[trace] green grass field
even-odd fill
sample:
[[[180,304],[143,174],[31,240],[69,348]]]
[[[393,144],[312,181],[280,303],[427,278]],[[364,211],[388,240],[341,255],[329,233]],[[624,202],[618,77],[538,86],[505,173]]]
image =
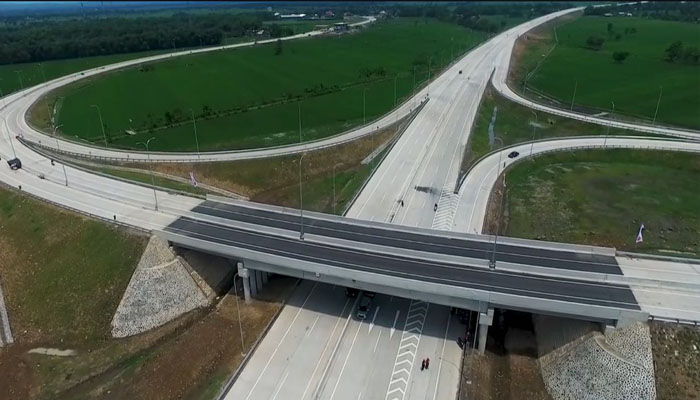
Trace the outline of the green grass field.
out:
[[[576,90],[575,103],[594,112],[611,111],[613,101],[616,114],[652,121],[662,86],[663,90],[656,122],[700,130],[700,66],[667,63],[664,59],[666,49],[673,41],[680,40],[687,46],[700,46],[700,25],[694,24],[627,17],[616,17],[610,18],[585,16],[557,27],[558,45],[528,80],[528,86],[556,99],[568,107],[571,103],[575,86]],[[550,46],[541,43],[530,48],[522,58],[531,63],[541,57]],[[597,36],[606,40],[598,52],[584,48],[588,36]],[[622,63],[615,63],[611,55],[616,51],[627,51],[631,55]],[[635,28],[637,33],[625,33],[625,28]],[[612,23],[612,34],[608,34],[607,23]]]
[[[132,235],[121,229],[56,208],[14,192],[0,189],[0,225],[6,234],[0,235],[0,272],[13,330],[18,342],[57,343],[61,341],[66,346],[88,343],[105,339],[109,336],[109,323],[146,244],[146,238]]]
[[[562,242],[610,246],[629,251],[698,257],[700,253],[700,178],[700,158],[697,154],[616,149],[603,151],[595,150],[559,153],[539,157],[533,162],[522,163],[508,172],[506,177],[507,201],[503,209],[508,211],[506,236]],[[635,244],[636,234],[641,223],[645,224],[644,243]]]
[[[432,58],[432,75],[454,57],[481,42],[487,35],[454,25],[433,21],[399,19],[381,23],[355,34],[282,43],[282,54],[276,55],[276,44],[184,57],[153,64],[146,68],[136,67],[77,84],[59,94],[65,96],[57,119],[65,136],[83,138],[98,144],[102,141],[99,119],[93,104],[100,105],[106,131],[113,147],[138,148],[136,143],[153,136],[157,138],[151,145],[152,150],[195,150],[191,109],[197,118],[197,132],[201,150],[253,148],[299,142],[299,108],[300,104],[303,141],[322,138],[363,124],[363,92],[366,88],[366,119],[370,121],[394,107],[394,77],[398,76],[396,83],[397,103],[409,95],[414,87],[414,64],[418,62],[416,84],[427,79],[427,61]],[[209,118],[204,118],[204,106],[211,110]],[[132,136],[124,133],[128,128],[139,132]],[[173,116],[169,125],[165,112]],[[368,70],[378,72],[368,76],[364,75]]]

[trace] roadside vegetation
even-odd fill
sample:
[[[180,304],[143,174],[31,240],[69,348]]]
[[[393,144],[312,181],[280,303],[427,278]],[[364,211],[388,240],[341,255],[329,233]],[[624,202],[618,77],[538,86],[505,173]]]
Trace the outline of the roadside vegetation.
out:
[[[562,108],[577,110],[593,114],[601,113],[612,114],[614,118],[630,119],[679,126],[692,129],[700,129],[700,39],[700,25],[694,23],[642,18],[635,12],[634,16],[584,16],[574,20],[566,18],[523,35],[517,44],[510,79],[512,88],[535,100],[548,102]]]
[[[156,136],[151,146],[153,150],[195,150],[194,129],[195,122],[200,150],[242,149],[295,143],[300,141],[299,123],[301,118],[301,136],[304,141],[317,139],[341,132],[371,120],[389,111],[424,81],[433,76],[453,59],[482,41],[487,34],[456,25],[428,19],[396,19],[380,23],[361,32],[340,36],[268,44],[250,48],[181,57],[128,69],[74,84],[60,92],[59,104],[40,105],[39,109],[58,109],[57,124],[64,124],[60,131],[67,137],[78,137],[100,145],[104,140],[96,105],[100,107],[107,139],[113,147],[138,148],[137,142]],[[50,127],[49,119],[40,116],[32,120],[36,126]]]
[[[620,149],[608,150],[590,150],[550,154],[518,164],[506,173],[506,198],[503,204],[501,231],[507,236],[550,241],[606,246],[628,251],[687,257],[700,257],[700,196],[700,156],[692,153],[666,152]],[[643,243],[636,244],[635,239],[641,223],[645,225]]]
[[[479,109],[474,122],[470,143],[464,155],[462,166],[463,173],[483,156],[493,150],[533,140],[550,139],[575,136],[608,135],[628,135],[643,136],[643,133],[614,128],[610,128],[596,124],[592,124],[533,110],[504,98],[489,84],[484,92]],[[489,130],[493,119],[493,147],[489,143]]]

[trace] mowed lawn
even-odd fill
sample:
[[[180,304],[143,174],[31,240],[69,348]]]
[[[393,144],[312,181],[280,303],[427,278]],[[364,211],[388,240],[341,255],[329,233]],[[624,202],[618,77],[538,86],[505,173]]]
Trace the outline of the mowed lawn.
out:
[[[664,60],[666,50],[673,41],[681,40],[685,46],[700,46],[700,25],[696,24],[626,17],[612,18],[585,16],[558,27],[557,32],[559,43],[528,82],[529,86],[555,98],[567,105],[571,103],[574,90],[577,81],[575,103],[602,111],[610,111],[615,102],[615,112],[652,121],[662,86],[663,91],[657,118],[657,122],[700,130],[700,65],[673,64]],[[589,36],[597,36],[606,40],[601,49],[596,51],[583,48]],[[615,63],[611,55],[616,51],[628,51],[630,56],[622,63]],[[625,33],[625,28],[635,28],[637,33]],[[612,35],[608,34],[608,23],[612,24]],[[620,34],[620,40],[615,39],[615,34]]]
[[[606,150],[594,150],[558,153],[537,158],[534,162],[524,162],[507,173],[507,201],[503,207],[508,213],[506,234],[510,236],[551,241],[609,246],[628,251],[699,257],[700,249],[700,156],[691,153],[663,152],[624,149]],[[636,235],[641,223],[645,224],[644,243],[635,244]]]
[[[82,138],[98,144],[103,143],[98,114],[93,104],[100,107],[110,145],[118,147],[137,148],[137,143],[154,136],[151,148],[155,150],[195,150],[193,116],[194,112],[200,150],[251,148],[299,142],[299,114],[301,110],[302,140],[313,140],[341,132],[363,123],[363,96],[367,122],[385,113],[394,107],[394,82],[396,77],[396,102],[400,101],[412,92],[414,83],[414,65],[416,85],[427,79],[429,63],[433,75],[452,58],[480,43],[487,35],[455,25],[430,20],[399,19],[380,23],[355,34],[282,42],[280,51],[275,44],[183,57],[117,72],[74,85],[58,94],[62,97],[58,121],[65,136]],[[168,124],[166,112],[176,117]],[[136,131],[136,135],[125,134],[128,129]]]

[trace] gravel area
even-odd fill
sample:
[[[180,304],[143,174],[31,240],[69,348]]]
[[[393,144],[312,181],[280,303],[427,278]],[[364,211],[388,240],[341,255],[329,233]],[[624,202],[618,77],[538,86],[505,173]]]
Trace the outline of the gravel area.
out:
[[[208,301],[206,296],[192,278],[182,259],[178,257],[168,248],[167,242],[154,236],[149,242],[124,294],[112,321],[112,336],[117,337],[125,337],[134,335],[162,325],[183,314],[196,308],[206,306]]]
[[[552,362],[542,366],[542,375],[549,392],[555,400],[654,400],[656,395],[649,329],[645,323],[637,323],[616,330],[605,336],[597,333],[576,346],[566,349],[567,353],[562,355]]]

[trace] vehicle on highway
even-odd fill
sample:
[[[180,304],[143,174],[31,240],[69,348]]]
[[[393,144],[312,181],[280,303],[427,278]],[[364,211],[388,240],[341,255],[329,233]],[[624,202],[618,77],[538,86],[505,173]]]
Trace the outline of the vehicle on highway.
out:
[[[459,74],[462,74],[462,70],[459,70]]]
[[[514,159],[515,158],[518,156],[519,156],[519,152],[515,151],[512,151],[512,152],[508,154],[508,158]]]
[[[373,298],[375,297],[375,292],[368,291],[364,291],[364,295],[368,297]]]
[[[360,300],[360,303],[357,310],[357,318],[362,320],[366,319],[369,313],[370,307],[371,309],[372,298],[368,296],[365,293]]]
[[[358,289],[349,287],[346,287],[345,293],[347,297],[356,298],[359,292],[359,290]]]
[[[13,170],[21,169],[22,165],[21,161],[17,158],[13,158],[15,159],[8,160],[7,162],[10,168]]]

